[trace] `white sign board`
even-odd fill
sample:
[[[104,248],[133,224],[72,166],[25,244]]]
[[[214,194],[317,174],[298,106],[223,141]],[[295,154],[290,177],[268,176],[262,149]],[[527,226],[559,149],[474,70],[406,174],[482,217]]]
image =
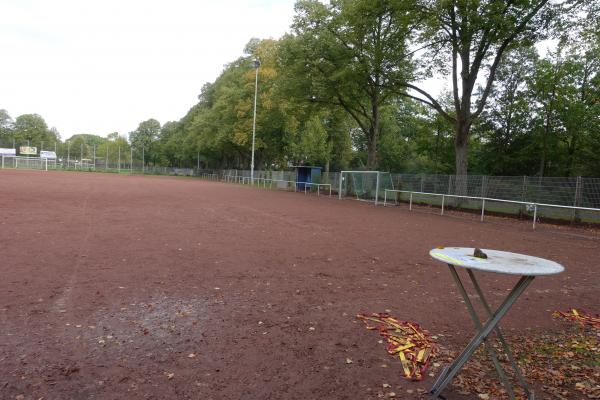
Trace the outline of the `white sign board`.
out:
[[[54,159],[58,158],[56,156],[56,153],[53,151],[40,151],[40,158]]]
[[[16,149],[12,148],[0,148],[0,156],[16,156]]]
[[[23,155],[36,155],[37,153],[37,147],[29,146],[20,146],[19,152]]]

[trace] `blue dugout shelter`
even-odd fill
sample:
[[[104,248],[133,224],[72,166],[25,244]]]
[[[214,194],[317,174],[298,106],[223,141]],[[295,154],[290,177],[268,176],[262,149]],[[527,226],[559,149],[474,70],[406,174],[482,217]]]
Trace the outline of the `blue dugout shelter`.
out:
[[[299,191],[304,191],[305,189],[306,183],[320,183],[321,176],[321,172],[322,168],[315,166],[295,166],[296,172],[296,189]],[[306,189],[310,189],[310,185],[309,187]]]

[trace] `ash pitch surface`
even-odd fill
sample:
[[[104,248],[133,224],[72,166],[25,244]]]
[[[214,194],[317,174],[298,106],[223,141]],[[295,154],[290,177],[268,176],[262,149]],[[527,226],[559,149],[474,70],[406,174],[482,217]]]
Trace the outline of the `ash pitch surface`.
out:
[[[376,398],[386,382],[400,398],[419,398],[416,389],[429,389],[434,377],[417,384],[403,380],[399,361],[387,355],[378,337],[355,318],[356,313],[389,311],[400,319],[417,321],[447,347],[463,348],[474,330],[446,267],[430,258],[427,252],[437,245],[491,248],[549,258],[566,266],[564,274],[536,279],[503,321],[504,331],[517,335],[536,330],[551,331],[559,327],[551,317],[552,310],[575,307],[598,311],[600,278],[594,270],[600,245],[598,241],[418,213],[298,193],[270,191],[187,178],[81,173],[1,170],[0,179],[0,398],[89,399],[336,399]],[[518,278],[491,274],[478,275],[490,302],[498,305]]]

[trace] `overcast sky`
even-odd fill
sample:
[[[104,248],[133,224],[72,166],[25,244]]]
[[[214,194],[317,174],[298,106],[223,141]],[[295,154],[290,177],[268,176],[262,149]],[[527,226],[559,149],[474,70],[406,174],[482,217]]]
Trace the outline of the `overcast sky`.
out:
[[[63,139],[79,133],[105,135],[115,131],[125,135],[142,121],[153,117],[163,123],[170,120],[178,120],[195,104],[203,83],[214,81],[225,65],[240,56],[246,43],[252,38],[278,38],[287,31],[292,21],[294,0],[171,0],[167,1],[129,0],[76,1],[72,0],[0,0],[0,47],[2,51],[0,62],[0,109],[5,108],[13,118],[26,113],[39,113],[50,127],[57,127]]]

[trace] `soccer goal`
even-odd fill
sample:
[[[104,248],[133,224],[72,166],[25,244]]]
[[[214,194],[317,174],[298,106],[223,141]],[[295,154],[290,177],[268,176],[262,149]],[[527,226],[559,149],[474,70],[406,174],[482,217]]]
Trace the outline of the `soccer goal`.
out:
[[[339,186],[338,195],[340,200],[343,197],[353,197],[358,200],[371,201],[378,205],[380,197],[382,200],[386,189],[394,189],[391,175],[389,172],[373,171],[341,171],[339,179]]]
[[[38,169],[48,171],[48,160],[45,158],[36,157],[14,156],[2,156],[1,158],[0,165],[2,169],[6,168],[21,169]]]

